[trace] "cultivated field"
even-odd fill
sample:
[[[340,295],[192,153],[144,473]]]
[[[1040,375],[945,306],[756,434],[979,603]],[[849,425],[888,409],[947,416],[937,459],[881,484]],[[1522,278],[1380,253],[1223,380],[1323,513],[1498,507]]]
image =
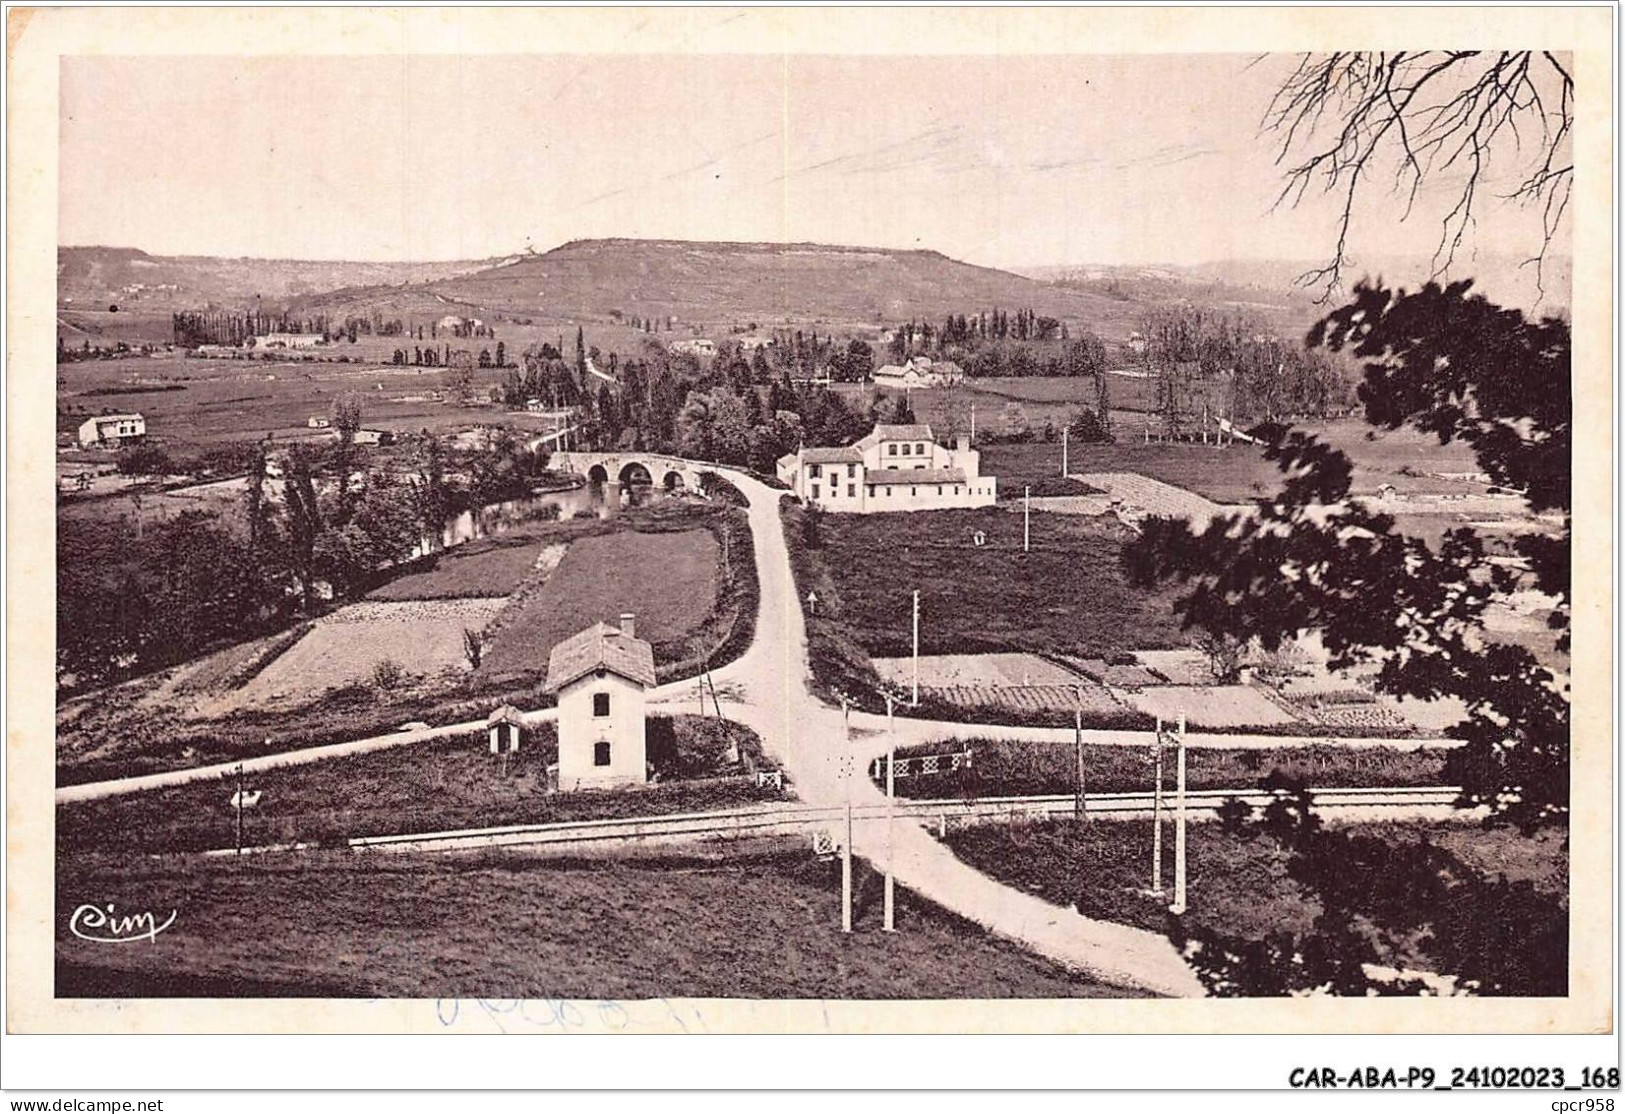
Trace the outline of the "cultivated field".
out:
[[[1299,722],[1296,717],[1255,687],[1244,685],[1215,686],[1159,685],[1123,691],[1123,699],[1133,707],[1147,715],[1159,717],[1171,725],[1183,713],[1190,725],[1216,730],[1250,727],[1279,727]]]
[[[812,861],[801,846],[781,855],[753,859],[551,863],[516,856],[404,856],[362,862],[351,853],[208,863],[135,857],[66,857],[58,863],[57,995],[62,996],[326,996],[600,1002],[566,1007],[565,1020],[587,1014],[611,1028],[625,1024],[630,1010],[651,1009],[664,1019],[664,997],[933,998],[1126,996],[1132,994],[1069,975],[899,889],[896,935],[880,932],[880,879],[861,867],[857,874],[856,932],[841,934],[839,866]],[[66,931],[72,909],[84,902],[183,912],[149,947],[113,948],[76,939]],[[685,1029],[708,1029],[703,1005],[679,1018]],[[519,1013],[503,1018],[508,1029],[528,1019]]]
[[[348,605],[316,621],[307,634],[234,693],[231,702],[238,707],[275,704],[294,705],[304,703],[326,689],[370,682],[377,664],[388,659],[410,675],[428,677],[445,671],[468,668],[463,656],[463,631],[481,629],[501,611],[503,601],[476,599],[448,600],[417,600],[365,602]]]

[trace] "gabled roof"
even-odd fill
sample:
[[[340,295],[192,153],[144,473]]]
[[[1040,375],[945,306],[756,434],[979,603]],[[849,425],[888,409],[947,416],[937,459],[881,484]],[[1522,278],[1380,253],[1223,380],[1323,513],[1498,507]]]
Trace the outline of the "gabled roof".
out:
[[[863,463],[862,451],[857,445],[841,447],[817,447],[804,449],[802,453],[802,462],[808,464],[841,463]]]
[[[962,468],[948,468],[900,469],[881,469],[868,471],[863,479],[866,484],[919,484],[962,483],[966,481]]]
[[[94,415],[88,419],[86,424],[91,421],[98,423],[128,421],[145,421],[140,413],[118,413],[112,414]]]
[[[510,704],[504,704],[491,713],[486,722],[486,727],[493,727],[502,724],[523,725],[520,711]]]
[[[649,687],[657,683],[652,648],[648,642],[624,634],[619,627],[601,622],[555,645],[550,654],[544,692],[555,692],[586,675],[601,668]]]

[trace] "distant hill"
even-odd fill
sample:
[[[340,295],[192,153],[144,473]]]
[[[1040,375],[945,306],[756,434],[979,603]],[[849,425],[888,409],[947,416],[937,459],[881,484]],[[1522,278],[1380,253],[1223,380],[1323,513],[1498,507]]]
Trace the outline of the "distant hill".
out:
[[[277,303],[295,297],[352,286],[432,282],[489,267],[493,261],[418,263],[385,263],[152,255],[138,249],[93,246],[58,248],[58,306],[90,307],[117,304],[132,311],[198,308],[211,304],[238,308],[259,301]]]
[[[1084,264],[1020,268],[1018,272],[1039,281],[1143,302],[1183,297],[1234,305],[1293,322],[1314,320],[1325,311],[1317,302],[1322,289],[1303,287],[1298,280],[1325,260],[1256,260],[1234,259],[1189,266]],[[1482,253],[1458,259],[1447,279],[1473,278],[1475,290],[1502,304],[1540,312],[1564,311],[1571,304],[1572,258],[1555,254],[1547,260],[1539,284],[1534,265],[1525,266],[1523,257],[1506,254]],[[1428,281],[1434,265],[1428,256],[1399,256],[1357,260],[1347,268],[1347,287],[1366,276],[1381,277],[1386,283],[1413,289]]]
[[[390,313],[423,313],[439,304],[482,309],[491,316],[552,321],[602,321],[620,315],[658,318],[673,315],[684,323],[720,327],[736,324],[869,327],[993,308],[1028,308],[1114,339],[1125,338],[1138,318],[1138,309],[1115,299],[960,262],[933,251],[907,251],[821,245],[602,239],[570,242],[546,253],[522,256],[458,276],[396,289],[349,289],[298,299],[299,309],[337,314],[375,307]]]

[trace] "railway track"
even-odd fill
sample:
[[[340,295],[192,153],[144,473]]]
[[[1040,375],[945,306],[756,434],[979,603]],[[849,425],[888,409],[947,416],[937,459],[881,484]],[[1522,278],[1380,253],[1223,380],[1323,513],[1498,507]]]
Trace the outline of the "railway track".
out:
[[[810,835],[844,825],[846,807],[785,803],[728,810],[351,838],[345,842],[351,850],[382,852],[454,851],[498,847],[616,848],[778,836]],[[1337,820],[1445,818],[1466,814],[1455,807],[1458,789],[1447,785],[1426,787],[1313,789],[1317,811]],[[936,826],[940,830],[967,824],[1032,821],[1073,814],[1076,800],[1071,794],[962,800],[896,800],[896,819]],[[1143,819],[1152,815],[1153,799],[1149,792],[1089,795],[1086,815],[1099,820]],[[1210,820],[1225,801],[1233,796],[1259,809],[1275,798],[1269,791],[1201,790],[1187,793],[1187,808],[1192,819]],[[853,805],[853,824],[867,826],[886,824],[888,810],[884,804]],[[256,847],[255,852],[307,850],[307,844]],[[1174,795],[1164,793],[1164,810],[1172,817]],[[232,855],[236,851],[224,848],[206,855]]]

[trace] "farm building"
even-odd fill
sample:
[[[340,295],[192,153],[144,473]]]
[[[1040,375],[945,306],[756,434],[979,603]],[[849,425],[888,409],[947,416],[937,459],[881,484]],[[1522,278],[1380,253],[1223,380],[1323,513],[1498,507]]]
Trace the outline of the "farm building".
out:
[[[80,448],[102,447],[114,448],[143,439],[146,434],[145,418],[138,413],[100,415],[88,419],[79,426],[77,437]]]
[[[387,445],[392,443],[394,439],[393,431],[373,429],[357,429],[353,437],[353,443],[360,445]]]
[[[737,341],[742,352],[751,353],[771,346],[773,342],[771,337],[751,336],[740,336]]]
[[[259,348],[287,348],[292,349],[313,348],[325,342],[321,334],[305,333],[272,333],[253,338],[251,346]]]
[[[685,353],[697,356],[715,356],[717,347],[713,341],[703,338],[698,339],[674,341],[669,346],[669,350],[674,353]]]
[[[969,447],[968,438],[961,436],[952,450],[936,444],[929,425],[879,425],[852,446],[836,448],[804,448],[777,461],[777,474],[803,501],[830,511],[864,513],[991,506],[996,500],[996,478],[979,474],[979,453]]]
[[[645,718],[645,690],[657,682],[651,644],[636,637],[634,615],[622,614],[619,626],[601,622],[555,645],[550,654],[544,691],[558,695],[558,785],[561,790],[641,784],[647,780],[647,752]]]
[[[953,385],[962,381],[964,377],[963,369],[954,362],[945,360],[935,362],[923,356],[914,356],[902,365],[887,364],[874,369],[873,378],[876,385],[900,388],[926,388]]]
[[[493,711],[486,721],[489,739],[489,750],[492,755],[512,754],[519,751],[523,733],[522,717],[519,711],[511,705],[505,704]]]
[[[331,427],[331,419],[325,416],[310,416],[307,420],[308,428],[323,429]]]

